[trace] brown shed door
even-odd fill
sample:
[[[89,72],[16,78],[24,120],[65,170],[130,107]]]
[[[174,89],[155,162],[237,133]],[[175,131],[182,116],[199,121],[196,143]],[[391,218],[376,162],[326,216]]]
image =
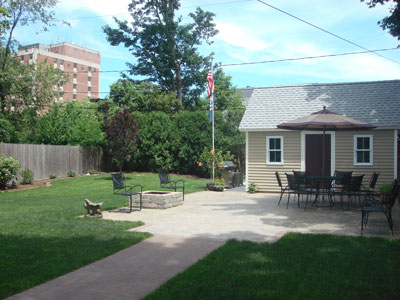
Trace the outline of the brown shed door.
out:
[[[326,133],[325,138],[325,146],[324,148],[325,154],[323,157],[323,134],[306,134],[306,171],[308,171],[314,176],[319,176],[321,175],[330,176],[331,172],[331,135]],[[325,163],[325,169],[323,175],[323,166],[322,162],[324,157]]]

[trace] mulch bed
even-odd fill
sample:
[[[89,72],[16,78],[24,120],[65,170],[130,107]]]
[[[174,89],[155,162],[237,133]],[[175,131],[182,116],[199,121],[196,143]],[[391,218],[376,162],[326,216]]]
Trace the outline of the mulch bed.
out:
[[[16,188],[12,188],[11,186],[8,186],[8,189],[4,190],[0,190],[0,192],[7,192],[18,191],[23,190],[32,189],[45,186],[51,186],[51,181],[53,180],[47,179],[45,180],[37,180],[32,182],[32,184],[18,184]]]

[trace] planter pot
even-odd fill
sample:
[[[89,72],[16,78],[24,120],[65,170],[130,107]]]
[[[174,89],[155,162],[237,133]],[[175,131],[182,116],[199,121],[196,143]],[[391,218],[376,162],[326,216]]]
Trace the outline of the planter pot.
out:
[[[390,195],[381,195],[381,203],[387,204],[388,202],[389,204],[390,199]]]
[[[215,188],[214,183],[207,183],[207,190],[212,191],[214,191]]]

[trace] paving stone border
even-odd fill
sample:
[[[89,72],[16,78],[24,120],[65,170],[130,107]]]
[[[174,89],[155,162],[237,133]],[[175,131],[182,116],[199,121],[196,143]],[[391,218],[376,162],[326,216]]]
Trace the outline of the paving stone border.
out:
[[[142,194],[142,208],[161,209],[165,209],[175,207],[183,204],[183,197],[182,192],[157,191],[156,191],[144,191]],[[133,202],[134,206],[139,207],[139,195],[134,195]]]

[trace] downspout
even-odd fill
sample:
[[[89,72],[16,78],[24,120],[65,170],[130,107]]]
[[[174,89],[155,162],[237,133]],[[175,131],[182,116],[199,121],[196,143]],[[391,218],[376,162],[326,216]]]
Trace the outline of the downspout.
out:
[[[248,131],[246,131],[246,144],[245,151],[246,163],[245,167],[246,173],[245,190],[248,191],[248,179],[249,175],[248,168],[249,164],[248,157],[249,156],[248,153],[249,153],[248,148],[248,140],[249,142],[248,135]]]
[[[394,179],[397,179],[398,177],[397,170],[398,172],[398,155],[397,157],[398,151],[398,140],[397,142],[398,136],[398,131],[396,128],[394,131]]]

